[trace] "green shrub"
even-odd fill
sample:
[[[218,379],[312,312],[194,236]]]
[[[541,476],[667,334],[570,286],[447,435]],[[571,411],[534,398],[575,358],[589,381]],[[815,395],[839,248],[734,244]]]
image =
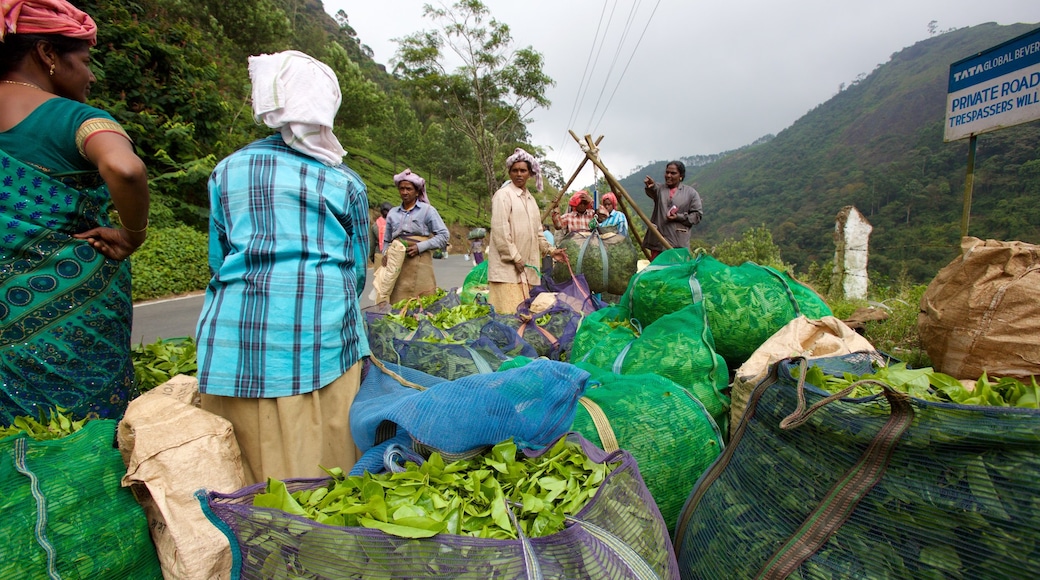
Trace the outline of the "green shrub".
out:
[[[155,298],[205,289],[210,279],[208,264],[208,236],[184,225],[171,228],[159,228],[149,232],[148,241],[131,256],[133,279],[133,300],[139,300]]]
[[[871,288],[872,300],[854,300],[836,299],[828,301],[835,316],[844,320],[860,308],[871,306],[885,310],[888,315],[887,319],[879,321],[869,321],[865,323],[864,336],[876,349],[889,354],[915,368],[931,366],[931,362],[921,342],[917,324],[920,300],[926,289],[926,285],[901,285]]]
[[[771,233],[765,225],[745,230],[740,240],[727,239],[709,250],[710,254],[722,263],[732,266],[738,266],[745,262],[750,261],[763,266],[771,267],[782,272],[791,273],[793,269],[781,259],[780,248],[774,243]]]

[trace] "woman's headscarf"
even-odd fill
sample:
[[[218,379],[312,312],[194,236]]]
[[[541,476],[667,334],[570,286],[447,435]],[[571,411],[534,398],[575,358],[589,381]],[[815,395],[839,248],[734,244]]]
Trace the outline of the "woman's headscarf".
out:
[[[393,179],[395,187],[399,185],[403,181],[407,181],[413,184],[419,192],[418,200],[428,204],[430,203],[426,194],[425,181],[422,177],[414,173],[410,169],[406,169],[402,173],[394,175]]]
[[[591,206],[592,202],[592,197],[584,190],[579,190],[572,195],[568,203],[570,207],[575,208],[583,201],[587,201]]]
[[[0,42],[8,34],[56,34],[77,39],[87,40],[91,46],[95,46],[97,27],[93,19],[87,14],[64,0],[0,0],[0,15],[2,22],[0,29]]]
[[[530,167],[531,173],[536,176],[536,190],[540,192],[543,190],[543,186],[542,175],[538,161],[532,155],[521,148],[516,148],[513,154],[507,158],[505,163],[507,175],[512,165],[519,161],[527,161]]]
[[[332,131],[333,123],[341,102],[341,93],[337,78],[333,70],[323,63],[299,51],[284,51],[279,53],[250,56],[248,68],[252,85],[252,105],[255,119],[274,129],[280,129],[283,139],[287,145],[330,166],[339,165],[346,153]]]
[[[613,192],[607,192],[601,196],[601,203],[605,201],[610,200],[615,208],[618,207],[618,203],[617,198]]]

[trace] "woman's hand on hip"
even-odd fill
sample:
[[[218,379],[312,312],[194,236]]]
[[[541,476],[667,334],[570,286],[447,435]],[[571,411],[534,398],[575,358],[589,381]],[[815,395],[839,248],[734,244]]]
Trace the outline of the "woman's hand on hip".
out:
[[[127,258],[143,243],[146,236],[145,232],[135,233],[122,229],[103,227],[98,227],[72,236],[75,238],[87,241],[94,249],[109,259],[118,260],[123,260]]]

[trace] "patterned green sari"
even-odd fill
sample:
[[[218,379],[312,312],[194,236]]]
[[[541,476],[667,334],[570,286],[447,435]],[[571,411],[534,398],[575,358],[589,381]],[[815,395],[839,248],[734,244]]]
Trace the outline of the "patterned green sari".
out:
[[[78,417],[120,418],[135,391],[130,346],[132,310],[129,262],[106,259],[85,242],[70,236],[98,225],[111,226],[107,213],[110,203],[109,193],[95,172],[92,177],[47,175],[0,150],[0,345],[0,425],[9,425],[16,415],[36,415],[58,405]]]

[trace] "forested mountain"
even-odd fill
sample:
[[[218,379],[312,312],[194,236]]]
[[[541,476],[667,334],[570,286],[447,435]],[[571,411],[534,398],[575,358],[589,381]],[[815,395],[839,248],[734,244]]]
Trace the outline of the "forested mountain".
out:
[[[915,281],[926,282],[957,253],[968,152],[967,140],[943,143],[944,110],[950,64],[1032,30],[1036,25],[1023,24],[1004,26],[990,23],[939,34],[893,54],[890,60],[811,111],[771,139],[723,155],[721,159],[707,164],[688,164],[686,181],[700,190],[705,206],[705,219],[695,230],[695,242],[711,245],[763,224],[769,228],[785,259],[803,268],[810,262],[821,263],[832,258],[834,218],[842,206],[855,205],[872,223],[870,271],[893,279],[904,270]],[[978,137],[970,236],[1040,243],[1040,120],[984,135]],[[659,180],[666,161],[659,161],[620,181],[639,200],[649,202],[642,194],[641,179],[647,173]]]

